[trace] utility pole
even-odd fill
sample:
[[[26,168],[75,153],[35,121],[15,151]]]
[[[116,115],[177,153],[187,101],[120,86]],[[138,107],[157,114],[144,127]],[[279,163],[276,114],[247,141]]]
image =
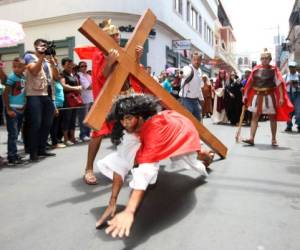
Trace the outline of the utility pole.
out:
[[[280,38],[280,28],[279,23],[277,27],[278,35],[278,45],[282,44],[281,43]]]

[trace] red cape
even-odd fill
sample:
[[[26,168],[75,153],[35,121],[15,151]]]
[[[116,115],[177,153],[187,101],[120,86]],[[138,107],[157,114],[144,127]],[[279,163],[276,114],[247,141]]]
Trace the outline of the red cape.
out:
[[[291,103],[287,94],[286,85],[281,73],[279,69],[275,66],[271,66],[271,68],[275,70],[275,74],[277,78],[281,83],[276,89],[275,92],[276,102],[279,103],[280,94],[279,89],[279,87],[282,87],[283,91],[284,103],[282,106],[277,105],[276,110],[276,120],[279,121],[287,121],[291,120],[289,115],[294,109],[293,104]],[[252,99],[255,93],[254,89],[252,88],[251,88],[253,80],[253,75],[256,70],[263,68],[263,66],[262,65],[258,65],[253,69],[251,74],[248,79],[248,80],[244,89],[244,93],[247,93],[247,101],[246,105],[249,106],[251,105]]]
[[[145,122],[140,132],[141,146],[136,156],[137,163],[150,163],[157,162],[164,159],[200,150],[200,141],[198,132],[190,120],[184,116],[172,110],[165,110],[154,116]]]
[[[94,46],[87,46],[83,47],[80,47],[74,48],[74,50],[77,54],[81,60],[92,60],[93,56],[93,55],[97,50],[98,49]]]
[[[102,75],[102,72],[105,66],[106,62],[105,56],[104,55],[100,50],[95,47],[91,50],[87,50],[88,52],[86,53],[93,53],[92,56],[92,90],[95,101],[97,97],[102,90],[103,87],[106,82],[106,78]],[[112,132],[113,124],[114,123],[110,123],[104,122],[104,123],[101,129],[97,131],[94,131],[92,137],[96,137],[109,134]],[[130,83],[132,87],[136,93],[140,93],[144,90],[137,79],[130,75],[129,78]]]

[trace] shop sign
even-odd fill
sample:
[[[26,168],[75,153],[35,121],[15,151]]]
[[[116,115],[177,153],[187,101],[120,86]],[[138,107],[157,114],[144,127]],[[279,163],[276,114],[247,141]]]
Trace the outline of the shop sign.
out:
[[[121,32],[123,32],[130,33],[134,31],[135,27],[129,24],[130,25],[124,26],[119,26],[120,33]],[[149,37],[154,38],[156,36],[156,32],[155,29],[151,29],[150,34],[149,32]]]
[[[191,40],[172,40],[172,49],[175,50],[190,50],[191,48]]]

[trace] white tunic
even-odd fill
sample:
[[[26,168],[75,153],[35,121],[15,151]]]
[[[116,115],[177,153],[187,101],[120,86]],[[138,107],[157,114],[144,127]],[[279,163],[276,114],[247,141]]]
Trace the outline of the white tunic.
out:
[[[132,189],[141,190],[147,190],[148,185],[156,183],[159,167],[159,162],[145,163],[139,164],[138,168],[133,168],[136,153],[141,145],[139,138],[134,134],[130,134],[125,132],[123,139],[121,143],[117,148],[116,152],[111,153],[102,159],[97,162],[96,164],[100,172],[108,178],[113,179],[113,174],[114,172],[120,175],[124,181],[126,175],[131,171],[133,177],[129,184]],[[181,166],[187,169],[191,168],[195,170],[202,175],[207,176],[206,169],[204,165],[201,161],[197,160],[197,153],[195,152],[171,158],[172,164],[177,166]]]

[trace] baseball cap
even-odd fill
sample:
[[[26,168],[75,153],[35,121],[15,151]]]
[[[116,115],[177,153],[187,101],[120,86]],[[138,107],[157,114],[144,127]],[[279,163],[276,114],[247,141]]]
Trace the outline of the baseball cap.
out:
[[[298,64],[294,61],[290,61],[288,64],[289,67],[296,67],[297,65]]]

